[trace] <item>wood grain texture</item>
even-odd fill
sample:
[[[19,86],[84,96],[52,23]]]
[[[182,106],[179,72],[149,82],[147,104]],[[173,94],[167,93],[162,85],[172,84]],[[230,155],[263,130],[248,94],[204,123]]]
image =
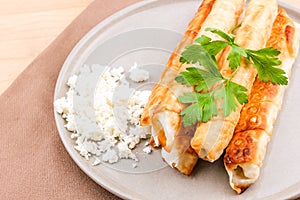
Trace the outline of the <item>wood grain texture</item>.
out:
[[[27,66],[68,26],[93,0],[45,0],[41,1],[37,0],[0,0],[0,82],[0,95]]]
[[[21,0],[0,0],[0,81],[0,94],[2,94],[23,70],[68,26],[92,1],[92,0]],[[283,0],[286,2],[300,8],[300,0]]]

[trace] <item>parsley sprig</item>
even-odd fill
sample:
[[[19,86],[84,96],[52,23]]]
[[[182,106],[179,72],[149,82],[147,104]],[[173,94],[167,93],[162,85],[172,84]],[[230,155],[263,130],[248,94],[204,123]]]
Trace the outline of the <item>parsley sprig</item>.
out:
[[[238,104],[244,104],[248,102],[247,89],[243,86],[233,82],[230,80],[240,67],[242,57],[256,68],[259,79],[265,82],[269,81],[274,84],[284,85],[288,85],[288,80],[284,71],[276,67],[282,63],[277,56],[281,53],[276,48],[269,47],[258,50],[245,49],[235,43],[235,35],[231,32],[240,26],[236,26],[227,33],[217,29],[207,28],[206,30],[218,35],[225,40],[219,40],[213,41],[208,37],[203,35],[196,39],[194,44],[187,46],[181,55],[179,62],[199,65],[204,68],[194,67],[189,67],[175,78],[177,82],[193,88],[193,92],[186,93],[178,98],[179,102],[191,104],[179,113],[183,116],[183,122],[184,126],[189,126],[197,122],[207,122],[214,116],[218,115],[217,101],[220,103],[224,116],[228,116],[232,111],[236,111]],[[230,51],[228,56],[229,66],[234,71],[230,76],[224,77],[219,71],[215,56],[229,45]]]

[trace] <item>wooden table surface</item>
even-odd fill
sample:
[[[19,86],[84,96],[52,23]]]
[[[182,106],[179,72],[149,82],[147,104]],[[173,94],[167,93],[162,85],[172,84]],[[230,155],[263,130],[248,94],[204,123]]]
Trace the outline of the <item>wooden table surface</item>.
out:
[[[93,0],[0,0],[0,83],[0,94],[2,94],[16,78],[34,59],[38,55],[81,13]],[[296,7],[300,8],[300,0],[282,0]]]

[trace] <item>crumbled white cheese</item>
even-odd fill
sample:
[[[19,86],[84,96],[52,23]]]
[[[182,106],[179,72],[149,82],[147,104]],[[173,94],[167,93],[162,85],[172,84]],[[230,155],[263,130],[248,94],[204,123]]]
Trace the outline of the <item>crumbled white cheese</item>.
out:
[[[100,164],[101,162],[101,160],[97,158],[96,157],[92,165],[92,166],[96,166]]]
[[[151,91],[147,91],[147,90],[145,91],[135,91],[134,95],[129,99],[128,106],[128,111],[130,123],[134,125],[139,125],[140,118],[143,111],[143,109],[148,101]]]
[[[145,146],[149,146],[150,145],[149,141],[146,141],[144,145]]]
[[[149,154],[153,151],[152,150],[150,146],[146,146],[148,147],[143,148],[143,152],[147,154]]]
[[[55,111],[62,115],[62,119],[63,117],[65,119],[67,123],[65,125],[66,129],[72,132],[75,132],[76,130],[75,119],[75,114],[73,110],[73,99],[74,93],[77,77],[78,76],[74,75],[70,77],[67,83],[68,86],[70,87],[66,94],[66,97],[61,97],[63,98],[57,99],[54,103],[54,105]]]
[[[56,100],[54,103],[55,111],[60,114],[66,121],[65,128],[73,133],[69,136],[76,141],[74,147],[79,153],[79,154],[89,160],[90,156],[94,158],[93,166],[97,165],[102,162],[113,163],[118,162],[119,159],[131,159],[138,161],[137,157],[132,151],[142,139],[148,139],[151,133],[150,125],[143,127],[139,125],[139,120],[150,95],[151,91],[136,91],[129,87],[129,83],[125,80],[125,71],[123,67],[119,67],[104,71],[98,83],[94,93],[94,101],[93,108],[95,112],[96,120],[95,122],[101,131],[87,132],[81,132],[76,128],[75,117],[79,116],[74,112],[73,105],[73,101],[76,89],[76,84],[79,79],[76,75],[71,76],[67,83],[69,90],[66,94],[66,96]],[[149,74],[137,68],[134,64],[131,75],[134,75],[134,80],[148,80]],[[80,69],[80,73],[85,74],[92,73],[93,69],[86,65]],[[144,153],[151,152],[151,148],[144,148]],[[97,66],[90,66],[93,68],[97,70]],[[137,166],[133,165],[134,169]]]
[[[119,142],[117,146],[119,151],[119,156],[120,158],[131,159],[138,161],[138,160],[135,154],[131,151],[126,143],[121,141],[122,142]]]
[[[137,164],[136,163],[132,163],[132,168],[136,168],[137,166]]]
[[[70,88],[75,88],[77,79],[78,78],[77,75],[74,75],[72,76],[68,79],[67,84]]]
[[[137,67],[137,66],[136,62],[131,68],[130,72],[130,76],[129,77],[132,81],[137,82],[141,82],[145,81],[149,79],[149,72],[143,69]]]
[[[61,97],[63,98],[57,99],[54,103],[55,111],[60,114],[65,113],[68,112],[68,106],[69,106],[67,101],[65,97]],[[67,116],[64,114],[63,117],[64,118]]]
[[[113,164],[111,163],[116,163],[118,161],[118,157],[116,151],[113,149],[111,149],[107,151],[103,154],[102,159],[105,163],[106,162]]]

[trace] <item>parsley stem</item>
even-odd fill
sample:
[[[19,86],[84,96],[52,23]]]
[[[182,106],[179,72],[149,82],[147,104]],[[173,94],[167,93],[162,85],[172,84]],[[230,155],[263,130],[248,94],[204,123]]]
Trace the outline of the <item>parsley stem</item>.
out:
[[[239,24],[231,28],[228,32],[230,34],[231,34],[237,29],[241,27],[241,24]]]
[[[231,81],[231,78],[235,75],[236,75],[237,72],[239,68],[238,66],[233,73],[231,73],[228,77],[224,78],[229,81],[230,79]]]
[[[223,88],[225,82],[228,82],[230,80],[224,79],[221,83],[217,84],[212,91],[213,91],[213,94],[216,90],[217,91]]]

